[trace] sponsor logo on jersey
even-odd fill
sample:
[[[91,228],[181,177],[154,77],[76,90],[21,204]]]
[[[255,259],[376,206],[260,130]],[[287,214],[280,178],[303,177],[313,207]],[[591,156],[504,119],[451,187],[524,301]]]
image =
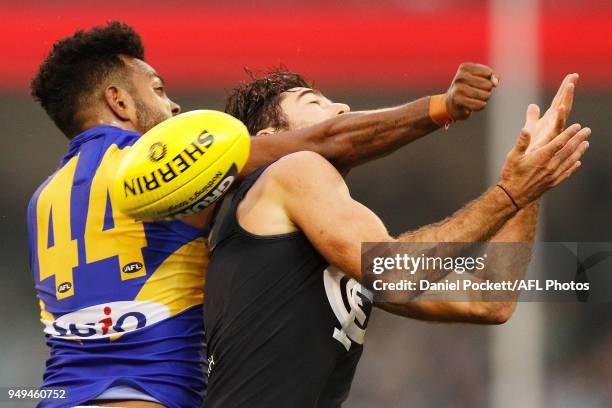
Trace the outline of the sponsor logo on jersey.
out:
[[[351,346],[351,341],[363,345],[367,324],[372,307],[373,295],[358,282],[356,280],[349,277],[335,267],[331,266],[324,270],[323,277],[326,294],[331,307],[337,319],[340,324],[340,328],[334,328],[332,336],[342,344],[348,352]]]
[[[100,339],[123,333],[132,332],[162,321],[170,316],[170,311],[168,307],[159,303],[147,301],[121,301],[106,303],[85,308],[62,316],[53,321],[43,320],[45,327],[45,333],[57,338],[70,339]]]

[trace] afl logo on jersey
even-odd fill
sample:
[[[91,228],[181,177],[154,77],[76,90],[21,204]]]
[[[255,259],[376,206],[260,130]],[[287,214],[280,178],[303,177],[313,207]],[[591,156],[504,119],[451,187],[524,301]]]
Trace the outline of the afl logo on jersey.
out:
[[[64,293],[68,291],[72,288],[72,286],[70,282],[65,282],[58,285],[57,291],[60,293]]]
[[[104,338],[141,329],[170,317],[170,311],[168,307],[159,303],[147,301],[118,301],[92,306],[70,313],[61,316],[54,321],[42,320],[45,327],[45,333],[57,338],[70,339],[95,339]]]
[[[133,273],[138,271],[142,269],[143,265],[142,263],[138,262],[132,262],[122,267],[122,271],[125,273]]]
[[[351,340],[358,344],[363,344],[366,329],[369,317],[372,307],[373,295],[358,282],[354,279],[350,278],[333,266],[329,266],[323,273],[324,284],[327,297],[331,307],[340,325],[341,329],[335,328],[332,336],[342,344],[348,352],[351,346]]]

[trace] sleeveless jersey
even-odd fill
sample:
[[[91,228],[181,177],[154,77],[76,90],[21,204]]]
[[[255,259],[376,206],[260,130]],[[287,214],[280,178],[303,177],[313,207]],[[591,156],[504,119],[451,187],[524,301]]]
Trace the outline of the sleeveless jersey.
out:
[[[346,400],[361,352],[367,323],[372,304],[372,297],[359,283],[330,266],[314,248],[301,231],[275,236],[257,236],[241,228],[237,221],[236,212],[237,206],[265,168],[261,168],[244,180],[237,190],[225,216],[217,224],[213,234],[214,246],[207,274],[205,307],[209,370],[208,396],[205,407],[338,407]]]
[[[115,211],[108,190],[120,160],[138,138],[139,134],[110,126],[97,126],[75,137],[59,167],[35,193],[28,206],[28,225],[31,269],[34,276],[47,345],[51,348],[41,387],[61,387],[67,390],[68,400],[41,401],[39,407],[71,407],[95,398],[110,387],[121,386],[133,388],[151,396],[168,407],[199,407],[203,401],[206,383],[205,349],[202,312],[204,272],[207,262],[207,249],[203,231],[178,221],[160,222],[139,222]]]

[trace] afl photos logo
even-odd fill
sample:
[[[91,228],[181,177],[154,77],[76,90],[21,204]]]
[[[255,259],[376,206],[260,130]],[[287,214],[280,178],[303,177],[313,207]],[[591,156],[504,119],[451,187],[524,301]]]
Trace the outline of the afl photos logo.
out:
[[[351,341],[363,345],[366,328],[372,307],[373,295],[358,282],[354,279],[350,278],[333,266],[329,266],[323,273],[324,285],[327,297],[331,307],[342,329],[335,327],[332,336],[342,344],[348,352],[351,346]]]
[[[161,160],[166,156],[167,152],[167,147],[164,143],[156,142],[151,145],[149,149],[149,153],[148,155],[149,159],[153,162],[157,162]]]

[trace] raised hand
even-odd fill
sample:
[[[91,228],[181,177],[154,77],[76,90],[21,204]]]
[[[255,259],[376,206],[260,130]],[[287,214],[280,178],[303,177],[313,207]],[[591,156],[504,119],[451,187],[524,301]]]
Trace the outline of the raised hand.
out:
[[[532,135],[528,129],[523,128],[514,147],[508,154],[498,183],[510,196],[520,209],[537,199],[546,191],[562,182],[575,172],[581,164],[580,159],[589,147],[587,139],[592,131],[588,128],[583,128],[578,124],[573,124],[561,133],[553,135],[548,142],[540,147],[528,152],[532,140],[544,141],[547,127],[541,126],[538,133]],[[561,114],[560,109],[554,109],[551,120],[557,128]]]
[[[548,110],[540,118],[540,109],[538,105],[534,104],[530,104],[527,110],[525,123],[524,127],[532,136],[531,142],[527,150],[527,153],[537,149],[548,143],[562,131],[572,109],[575,86],[579,78],[578,74],[574,73],[566,76],[562,82]]]
[[[460,66],[446,94],[445,101],[448,113],[454,121],[467,119],[473,111],[480,111],[485,108],[494,88],[499,84],[499,77],[494,70],[487,66],[481,64],[469,63],[463,63]]]

